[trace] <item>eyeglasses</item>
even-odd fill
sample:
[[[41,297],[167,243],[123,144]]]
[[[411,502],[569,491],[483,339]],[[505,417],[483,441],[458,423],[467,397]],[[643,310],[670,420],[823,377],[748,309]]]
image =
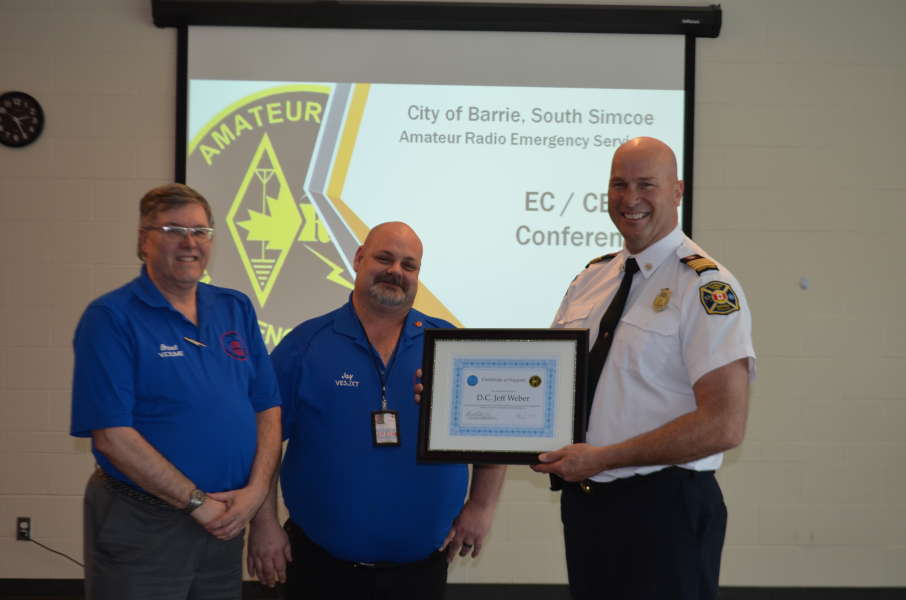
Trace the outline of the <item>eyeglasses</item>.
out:
[[[168,225],[163,226],[146,226],[141,229],[146,230],[153,230],[162,232],[166,236],[171,239],[183,239],[187,238],[191,235],[195,240],[200,242],[213,240],[214,229],[209,227],[188,227]]]

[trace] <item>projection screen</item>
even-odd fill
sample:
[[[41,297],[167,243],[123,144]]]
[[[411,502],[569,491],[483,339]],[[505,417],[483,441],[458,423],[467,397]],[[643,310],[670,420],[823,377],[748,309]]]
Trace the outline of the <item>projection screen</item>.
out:
[[[688,73],[685,36],[515,32],[371,30],[228,27],[188,27],[185,180],[213,203],[217,234],[207,281],[244,291],[255,303],[267,345],[271,348],[298,323],[344,304],[354,281],[353,255],[370,228],[381,222],[401,220],[412,226],[425,244],[417,309],[467,327],[547,327],[571,279],[593,258],[621,249],[622,239],[607,215],[607,181],[614,147],[635,136],[656,136],[671,145],[683,166]]]

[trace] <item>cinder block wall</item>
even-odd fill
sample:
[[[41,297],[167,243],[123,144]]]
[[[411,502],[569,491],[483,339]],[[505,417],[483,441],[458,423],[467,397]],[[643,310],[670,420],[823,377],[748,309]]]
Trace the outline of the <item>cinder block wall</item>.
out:
[[[719,474],[731,513],[722,579],[726,586],[906,586],[906,493],[904,429],[906,425],[906,323],[900,301],[906,297],[906,272],[900,259],[899,231],[906,221],[906,178],[901,140],[906,139],[906,36],[906,3],[892,0],[855,4],[838,0],[724,0],[724,28],[718,40],[699,40],[694,231],[697,240],[738,274],[753,306],[759,365],[747,437]],[[34,538],[81,558],[81,490],[94,465],[85,442],[68,437],[71,334],[87,301],[135,276],[136,201],[147,188],[172,179],[176,57],[176,32],[152,26],[149,0],[0,0],[5,24],[0,43],[0,88],[25,90],[43,101],[49,124],[39,142],[23,150],[0,149],[0,332],[0,578],[78,578],[80,568],[33,545],[13,540],[16,515],[32,516]],[[451,582],[565,583],[557,497],[546,490],[546,480],[524,468],[512,468],[485,555],[473,564],[454,567]]]

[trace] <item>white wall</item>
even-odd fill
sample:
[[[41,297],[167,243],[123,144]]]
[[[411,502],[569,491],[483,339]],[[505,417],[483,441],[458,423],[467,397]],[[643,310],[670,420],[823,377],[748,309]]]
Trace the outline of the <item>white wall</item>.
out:
[[[901,384],[906,367],[906,279],[895,239],[906,220],[906,169],[899,141],[906,138],[906,3],[895,0],[856,3],[839,0],[725,0],[723,33],[715,40],[699,40],[694,233],[698,241],[740,277],[753,307],[759,364],[747,437],[719,473],[731,513],[722,579],[724,585],[797,586],[906,586],[906,526],[906,442],[906,395]],[[44,104],[48,122],[43,138],[23,150],[0,149],[0,389],[0,578],[77,578],[80,568],[34,545],[13,540],[16,515],[32,516],[34,538],[81,558],[81,491],[93,464],[86,442],[68,437],[71,334],[81,310],[93,298],[135,275],[134,238],[138,198],[151,186],[173,179],[176,31],[152,26],[149,0],[0,0],[4,35],[0,37],[0,88],[28,91]],[[557,496],[547,491],[546,480],[524,468],[512,468],[486,554],[473,565],[454,567],[451,582],[565,583]],[[809,290],[799,289],[800,276],[809,278]]]

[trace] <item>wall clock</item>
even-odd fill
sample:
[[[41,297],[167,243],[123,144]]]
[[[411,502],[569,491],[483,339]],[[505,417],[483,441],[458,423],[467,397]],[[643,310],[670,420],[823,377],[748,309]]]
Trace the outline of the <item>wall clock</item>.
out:
[[[34,142],[40,135],[44,126],[44,114],[40,103],[33,97],[23,92],[11,91],[0,95],[0,143],[12,147],[22,147]]]

